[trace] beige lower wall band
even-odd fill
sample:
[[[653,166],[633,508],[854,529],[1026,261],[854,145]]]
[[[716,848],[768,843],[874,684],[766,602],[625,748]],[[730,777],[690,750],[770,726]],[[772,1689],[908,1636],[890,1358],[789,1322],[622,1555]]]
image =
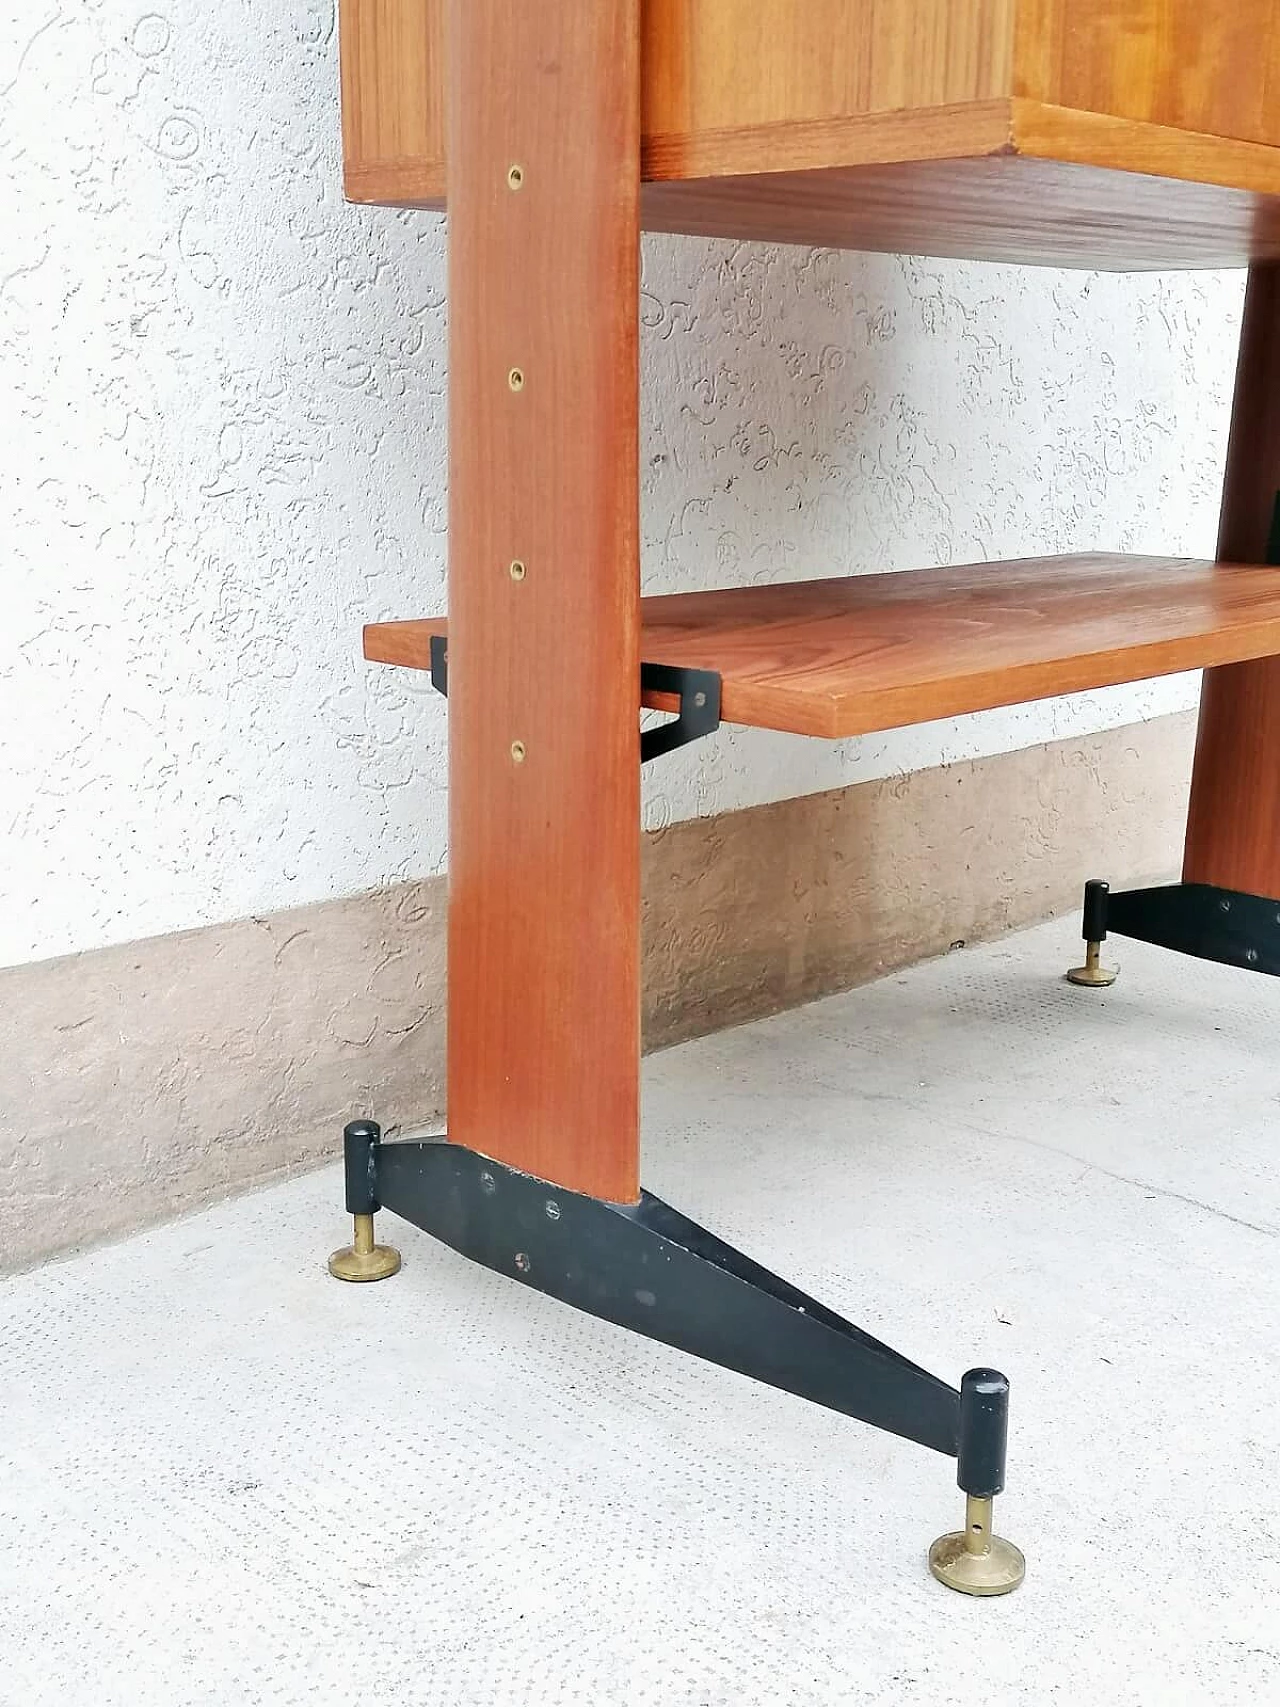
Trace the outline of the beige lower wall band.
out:
[[[0,1269],[18,1267],[338,1156],[342,1123],[357,1113],[405,1123],[427,1123],[443,1108],[446,883],[437,877],[385,891],[0,971]],[[1195,719],[1187,713],[1124,729],[679,824],[644,839],[644,1000],[646,1044],[651,1048],[797,1004],[968,941],[989,937],[1077,905],[1083,879],[1096,874],[1127,884],[1172,876],[1179,860]]]

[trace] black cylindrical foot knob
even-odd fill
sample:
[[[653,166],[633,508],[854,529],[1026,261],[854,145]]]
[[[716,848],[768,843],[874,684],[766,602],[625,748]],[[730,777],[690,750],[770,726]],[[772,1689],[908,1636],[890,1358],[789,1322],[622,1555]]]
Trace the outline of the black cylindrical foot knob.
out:
[[[344,1161],[346,1208],[351,1215],[374,1214],[380,1206],[376,1192],[376,1151],[381,1139],[381,1129],[375,1121],[362,1120],[349,1123],[344,1130]]]
[[[1008,1424],[1009,1384],[1006,1377],[991,1368],[969,1370],[962,1378],[960,1396],[957,1483],[966,1493],[981,1498],[991,1498],[1004,1490]]]
[[[1082,924],[1082,935],[1086,941],[1102,942],[1107,938],[1107,913],[1109,897],[1109,883],[1103,880],[1090,880],[1085,884]]]

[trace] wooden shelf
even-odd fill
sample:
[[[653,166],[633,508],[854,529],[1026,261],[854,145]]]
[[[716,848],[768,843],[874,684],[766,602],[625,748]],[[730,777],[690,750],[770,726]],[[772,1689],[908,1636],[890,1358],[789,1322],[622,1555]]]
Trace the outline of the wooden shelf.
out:
[[[1280,568],[1230,565],[1165,557],[1080,555],[653,597],[642,600],[644,660],[714,670],[722,675],[724,721],[829,738],[838,738],[1184,670],[1280,654]],[[448,631],[442,619],[374,624],[364,629],[365,656],[373,661],[429,669],[429,640]]]

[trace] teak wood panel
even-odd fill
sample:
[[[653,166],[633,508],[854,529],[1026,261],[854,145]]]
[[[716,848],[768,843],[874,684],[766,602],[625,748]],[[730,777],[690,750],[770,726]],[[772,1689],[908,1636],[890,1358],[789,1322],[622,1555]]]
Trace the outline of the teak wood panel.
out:
[[[1106,171],[1086,165],[1008,155],[969,160],[940,159],[832,170],[801,170],[644,185],[644,225],[648,230],[934,256],[965,257],[1015,263],[1131,270],[1239,265],[1254,257],[1280,256],[1280,197],[1148,174],[1141,163],[1149,159],[1154,174],[1165,168],[1161,136],[1128,134],[1135,151],[1132,171]],[[1233,169],[1243,181],[1255,170],[1280,192],[1280,152],[1234,143],[1239,158]]]
[[[646,0],[643,6],[642,125],[648,139],[979,102],[1011,92],[1015,0],[750,0]]]
[[[642,603],[642,654],[647,661],[717,670],[721,675],[724,721],[836,738],[1192,668],[1280,653],[1280,572],[1189,560],[1139,557],[1074,556],[646,598]],[[430,635],[447,632],[442,621],[372,625],[366,631],[366,656],[380,661],[427,667]]]
[[[1208,883],[1280,900],[1280,659],[1270,658],[1208,671],[1204,677],[1184,855],[1184,880]],[[1280,478],[1280,267],[1253,269],[1247,287],[1226,468],[1219,539],[1219,555],[1255,564],[1264,562]],[[1276,572],[1269,568],[1252,571],[1265,580]]]
[[[1280,106],[1267,98],[1280,25],[1254,0],[1230,9],[1162,0],[770,0],[644,0],[642,222],[648,229],[939,255],[1107,267],[1239,265],[1280,255]],[[442,0],[341,0],[347,193],[353,200],[436,207],[444,204]],[[1242,66],[1242,44],[1252,35],[1257,52]],[[1097,169],[1063,174],[1056,162]],[[949,214],[951,195],[963,202],[963,216]]]
[[[974,102],[1010,93],[1015,0],[756,0],[644,0],[642,74],[645,136],[672,138]],[[349,192],[353,199],[431,201],[444,197],[445,0],[340,0],[344,148]]]
[[[514,8],[501,0],[451,0],[449,144],[454,163],[449,245],[450,896],[449,900],[448,1114],[450,1138],[566,1188],[621,1201],[638,1195],[639,945],[638,560],[638,0],[548,0]]]
[[[1270,0],[1098,0],[1018,0],[1014,93],[1048,104],[1113,115],[1181,130],[1266,143],[1280,143],[1280,9]]]
[[[443,178],[447,68],[444,48],[446,0],[339,0],[342,141],[350,195],[362,169],[374,168],[389,174],[394,185],[397,173],[408,174],[422,184],[432,172]]]

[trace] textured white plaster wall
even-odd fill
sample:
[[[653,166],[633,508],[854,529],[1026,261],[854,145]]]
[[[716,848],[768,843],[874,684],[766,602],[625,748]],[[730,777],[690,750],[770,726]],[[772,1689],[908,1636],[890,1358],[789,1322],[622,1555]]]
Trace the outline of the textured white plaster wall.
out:
[[[445,306],[443,225],[431,215],[345,208],[340,196],[335,27],[328,0],[173,0],[158,9],[122,0],[49,1],[0,20],[0,169],[7,195],[0,235],[0,356],[3,385],[3,623],[0,646],[0,964],[24,961],[292,905],[441,869],[445,859],[445,710],[419,677],[360,663],[360,622],[439,609],[445,592]],[[644,585],[653,590],[1093,547],[1207,552],[1212,541],[1241,286],[1239,275],[1113,278],[666,239],[645,243]],[[828,747],[739,730],[666,762],[646,784],[650,824],[1106,726],[1191,703],[1195,683],[1183,679]]]

